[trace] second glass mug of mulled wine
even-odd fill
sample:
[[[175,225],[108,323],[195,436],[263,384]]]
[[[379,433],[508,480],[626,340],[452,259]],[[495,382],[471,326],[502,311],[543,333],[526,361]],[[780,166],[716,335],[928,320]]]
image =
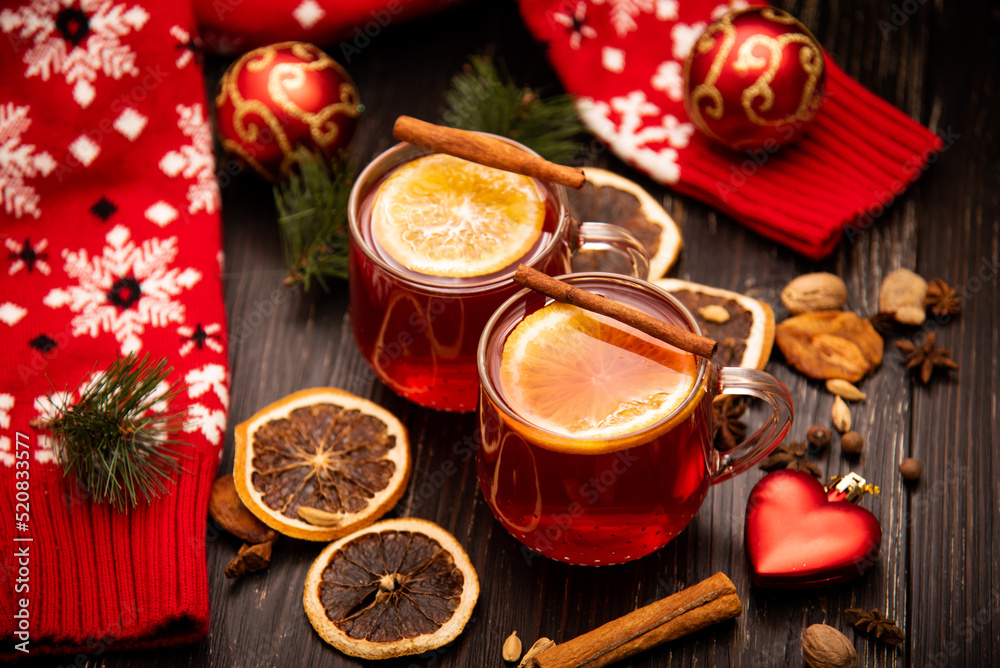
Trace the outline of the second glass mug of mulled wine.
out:
[[[747,470],[768,454],[792,426],[793,406],[787,387],[768,374],[755,369],[719,366],[611,319],[551,300],[532,290],[522,290],[501,306],[485,327],[477,354],[481,393],[479,416],[481,443],[476,455],[479,484],[489,507],[504,527],[528,548],[547,557],[575,564],[602,565],[632,561],[662,548],[690,523],[712,485]],[[624,276],[594,272],[561,277],[570,284],[640,310],[663,321],[700,335],[696,320],[678,300],[652,283]],[[731,451],[720,453],[713,447],[712,402],[717,396],[737,394],[762,399],[772,411],[764,426]]]
[[[633,276],[645,277],[649,266],[643,245],[622,228],[601,223],[577,222],[570,217],[563,187],[400,143],[376,157],[361,173],[352,188],[348,208],[350,235],[349,267],[350,319],[354,337],[362,356],[379,378],[396,393],[423,406],[450,411],[475,411],[478,395],[476,350],[482,328],[498,306],[518,289],[511,279],[520,262],[553,276],[571,271],[572,254],[581,251],[612,254],[620,267],[623,257]],[[496,137],[507,143],[531,152],[516,142]]]

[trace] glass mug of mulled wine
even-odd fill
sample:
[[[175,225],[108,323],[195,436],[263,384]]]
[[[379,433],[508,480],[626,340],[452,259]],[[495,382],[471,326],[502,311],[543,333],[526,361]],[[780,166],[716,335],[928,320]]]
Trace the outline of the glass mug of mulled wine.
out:
[[[630,561],[659,550],[690,523],[711,486],[745,471],[773,450],[790,428],[794,409],[786,386],[768,374],[755,369],[716,366],[708,360],[680,350],[616,321],[523,289],[504,303],[487,323],[480,341],[477,358],[480,387],[479,426],[482,440],[477,453],[477,472],[482,492],[495,517],[518,540],[539,554],[574,564],[603,565]],[[606,273],[583,273],[562,277],[570,284],[636,308],[661,320],[700,335],[697,323],[681,303],[660,288],[642,280]],[[719,395],[749,395],[763,400],[772,410],[764,426],[731,451],[722,454],[713,447],[712,402]]]
[[[419,404],[440,410],[475,411],[478,394],[476,350],[482,329],[497,307],[518,289],[511,279],[519,262],[553,276],[571,271],[571,257],[579,250],[613,254],[620,267],[624,258],[633,275],[645,277],[649,269],[644,247],[623,228],[599,223],[580,223],[569,217],[563,187],[401,143],[382,153],[361,172],[352,189],[348,206],[350,237],[349,265],[350,317],[354,338],[364,359],[380,379],[396,393]],[[529,152],[517,142],[498,138]]]

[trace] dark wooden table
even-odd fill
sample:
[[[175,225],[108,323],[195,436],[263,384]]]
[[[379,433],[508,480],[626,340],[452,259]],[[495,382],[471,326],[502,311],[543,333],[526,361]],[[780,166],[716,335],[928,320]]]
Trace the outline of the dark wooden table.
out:
[[[451,446],[475,431],[474,416],[432,412],[401,399],[375,379],[357,352],[347,317],[346,283],[334,283],[331,294],[300,295],[282,287],[283,269],[270,189],[244,174],[223,189],[226,261],[225,297],[231,330],[232,394],[230,425],[236,425],[264,405],[298,389],[329,384],[369,398],[397,414],[410,430],[414,468],[407,492],[390,516],[430,518],[452,532],[468,550],[482,584],[478,605],[463,635],[441,652],[381,664],[387,666],[501,666],[500,643],[514,629],[528,642],[542,635],[562,641],[722,570],[736,583],[745,611],[739,619],[643,654],[622,666],[802,666],[800,635],[809,624],[824,621],[853,638],[862,666],[1000,666],[999,501],[1000,294],[996,265],[1000,251],[1000,96],[998,92],[1000,9],[987,1],[938,3],[864,0],[778,2],[801,19],[849,74],[917,120],[957,139],[873,227],[820,263],[809,261],[752,233],[703,203],[672,194],[604,152],[595,163],[635,179],[660,200],[682,228],[686,247],[670,275],[748,293],[774,305],[779,319],[785,315],[777,295],[789,279],[807,271],[831,271],[846,279],[853,311],[874,313],[881,279],[893,269],[905,267],[968,289],[964,314],[937,330],[939,343],[952,350],[962,370],[923,387],[905,376],[895,347],[889,347],[881,368],[863,384],[870,398],[853,409],[855,426],[869,441],[865,454],[852,462],[833,447],[817,460],[826,477],[855,470],[882,487],[881,497],[865,501],[884,527],[882,557],[867,575],[848,584],[819,590],[775,592],[751,586],[743,548],[743,520],[748,493],[762,474],[756,470],[714,488],[691,526],[663,550],[631,564],[597,569],[567,566],[540,557],[528,563],[515,540],[495,521],[478,491],[473,462],[455,457]],[[437,120],[446,86],[470,53],[484,52],[503,57],[516,81],[559,92],[558,80],[522,24],[514,2],[474,2],[426,19],[386,28],[347,64],[367,108],[352,150],[363,164],[392,144],[391,124],[400,113]],[[237,539],[209,531],[207,565],[211,587],[211,635],[201,643],[173,650],[91,657],[93,664],[112,666],[359,666],[320,640],[302,612],[302,588],[306,572],[322,545],[283,540],[267,572],[233,582],[222,571],[239,546]],[[767,369],[789,386],[798,412],[791,436],[800,440],[813,422],[828,422],[832,398],[820,385],[789,369],[777,351]],[[845,607],[879,608],[906,630],[907,642],[897,649],[878,644],[848,627]],[[896,467],[908,455],[923,461],[924,477],[916,487],[903,486]],[[233,436],[229,429],[221,471],[233,468]],[[228,63],[209,60],[210,86]],[[458,474],[431,478],[453,459]],[[322,45],[337,58],[338,45]]]

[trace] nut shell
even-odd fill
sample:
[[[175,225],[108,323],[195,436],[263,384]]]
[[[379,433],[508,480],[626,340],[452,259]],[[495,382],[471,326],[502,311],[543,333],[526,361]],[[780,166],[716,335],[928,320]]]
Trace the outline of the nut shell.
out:
[[[813,624],[807,628],[802,637],[803,657],[807,665],[811,668],[858,668],[858,658],[854,647],[846,636],[836,629],[830,626],[822,624]]]
[[[920,325],[926,317],[924,303],[927,292],[927,282],[919,275],[907,269],[901,268],[891,273],[883,280],[879,295],[879,311],[883,313],[892,313],[898,322],[909,325]]]
[[[781,300],[791,314],[796,315],[802,313],[829,310],[839,310],[846,304],[848,296],[846,286],[842,279],[832,274],[824,272],[816,272],[799,276],[788,283],[782,291],[780,296]]]

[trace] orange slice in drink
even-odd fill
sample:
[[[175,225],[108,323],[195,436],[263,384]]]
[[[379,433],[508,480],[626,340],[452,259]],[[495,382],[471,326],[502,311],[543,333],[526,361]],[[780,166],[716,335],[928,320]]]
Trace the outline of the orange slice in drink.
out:
[[[691,392],[697,370],[694,357],[620,323],[567,304],[553,303],[523,319],[508,337],[504,347],[500,370],[500,389],[513,410],[528,421],[547,430],[576,439],[617,438],[642,429],[659,421],[676,409]]]
[[[482,276],[496,272],[514,263],[531,249],[541,233],[545,217],[545,199],[542,191],[531,178],[480,165],[444,154],[429,154],[408,162],[391,174],[379,188],[374,199],[371,215],[373,238],[391,258],[412,271],[435,276],[458,277]]]

